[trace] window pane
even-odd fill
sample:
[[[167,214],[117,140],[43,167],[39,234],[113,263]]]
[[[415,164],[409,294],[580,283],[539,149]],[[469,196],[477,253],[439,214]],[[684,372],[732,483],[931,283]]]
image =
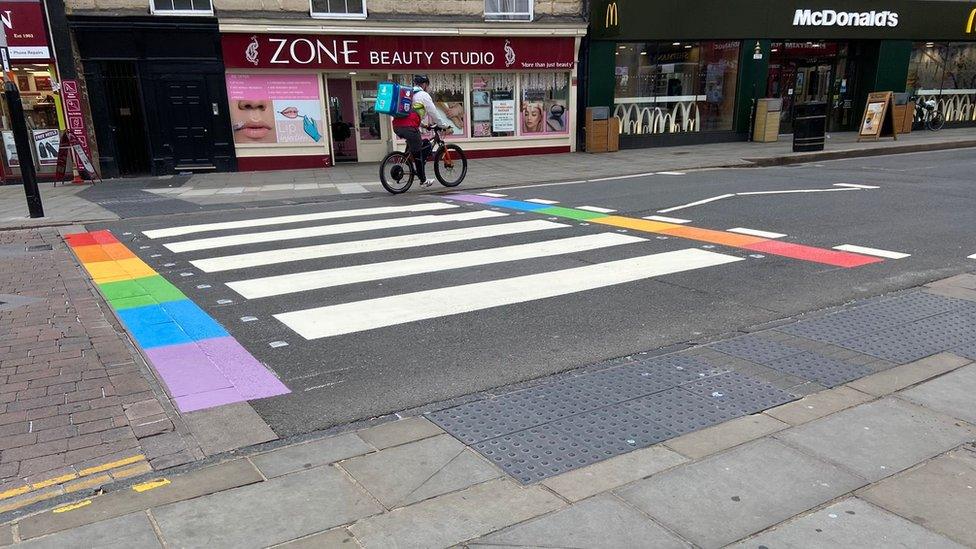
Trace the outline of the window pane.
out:
[[[703,42],[701,46],[701,74],[699,80],[698,96],[704,96],[704,102],[700,104],[702,120],[701,131],[732,130],[737,85],[739,50],[739,42],[728,42]]]
[[[465,76],[461,74],[428,74],[431,83],[428,90],[437,108],[440,121],[447,120],[451,126],[455,137],[467,137],[467,122],[466,117],[467,107],[465,103]],[[394,80],[402,85],[412,86],[413,75],[401,74],[395,76]]]
[[[529,73],[521,75],[521,80],[520,130],[523,135],[527,135],[551,133],[568,133],[569,74],[565,73]]]
[[[533,0],[485,0],[485,13],[487,18],[494,20],[531,20],[531,10]]]
[[[212,11],[210,0],[153,0],[154,11],[201,11],[208,12]]]
[[[364,13],[364,4],[365,0],[312,0],[311,4],[313,13],[328,14],[360,14]]]
[[[381,123],[379,114],[375,110],[375,104],[377,96],[377,81],[359,81],[355,84],[356,94],[356,103],[357,113],[359,120],[359,127],[360,139],[364,141],[373,141],[381,139]]]
[[[509,73],[499,73],[497,74],[475,74],[471,76],[471,105],[472,137],[486,137],[509,136],[515,135],[516,123],[516,104],[514,93],[516,75]]]

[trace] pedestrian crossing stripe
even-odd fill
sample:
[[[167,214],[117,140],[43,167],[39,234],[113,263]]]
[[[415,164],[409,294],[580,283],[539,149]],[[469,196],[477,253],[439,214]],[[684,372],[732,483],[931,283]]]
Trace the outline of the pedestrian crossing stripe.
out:
[[[674,273],[743,261],[742,258],[696,249],[680,250],[542,273],[436,289],[277,314],[273,316],[307,340],[331,337],[423,320],[436,318],[548,298],[637,281]]]
[[[539,204],[511,199],[499,200],[477,195],[460,194],[444,197],[452,201],[473,203],[577,220],[584,220],[604,225],[630,229],[738,248],[750,251],[785,257],[845,268],[853,268],[884,261],[883,259],[844,251],[819,248],[765,238],[700,228],[654,220],[641,219],[598,213],[579,209],[550,207],[541,209]]]
[[[562,255],[648,241],[643,238],[613,233],[594,234],[532,243],[447,254],[305,272],[301,272],[226,283],[228,287],[247,299],[256,299],[351,284],[441,271]]]

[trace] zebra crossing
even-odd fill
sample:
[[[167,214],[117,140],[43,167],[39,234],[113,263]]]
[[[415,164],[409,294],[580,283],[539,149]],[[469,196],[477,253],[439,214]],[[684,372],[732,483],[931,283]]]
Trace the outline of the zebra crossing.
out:
[[[285,215],[247,215],[244,219],[151,227],[140,230],[140,249],[161,264],[185,271],[188,264],[199,272],[181,272],[182,277],[198,276],[192,282],[174,275],[175,282],[188,285],[207,277],[197,288],[219,287],[233,292],[235,299],[218,300],[246,307],[252,303],[294,334],[311,341],[587,292],[667,275],[737,263],[745,258],[673,240],[663,240],[567,219],[539,219],[513,212],[441,201],[431,201],[405,205],[341,209]]]

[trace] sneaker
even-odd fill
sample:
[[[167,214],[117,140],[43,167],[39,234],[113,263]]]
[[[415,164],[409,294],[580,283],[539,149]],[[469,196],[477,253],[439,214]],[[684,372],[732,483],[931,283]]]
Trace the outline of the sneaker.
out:
[[[435,182],[436,184],[436,179],[430,178],[420,184],[424,187],[431,187]]]

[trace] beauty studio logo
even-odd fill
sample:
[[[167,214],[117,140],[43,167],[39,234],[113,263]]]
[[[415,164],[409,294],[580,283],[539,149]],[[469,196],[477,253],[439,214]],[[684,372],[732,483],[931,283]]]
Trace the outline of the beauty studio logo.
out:
[[[245,56],[246,60],[256,66],[259,64],[259,44],[258,40],[256,36],[252,36],[250,44],[247,47],[245,51]]]

